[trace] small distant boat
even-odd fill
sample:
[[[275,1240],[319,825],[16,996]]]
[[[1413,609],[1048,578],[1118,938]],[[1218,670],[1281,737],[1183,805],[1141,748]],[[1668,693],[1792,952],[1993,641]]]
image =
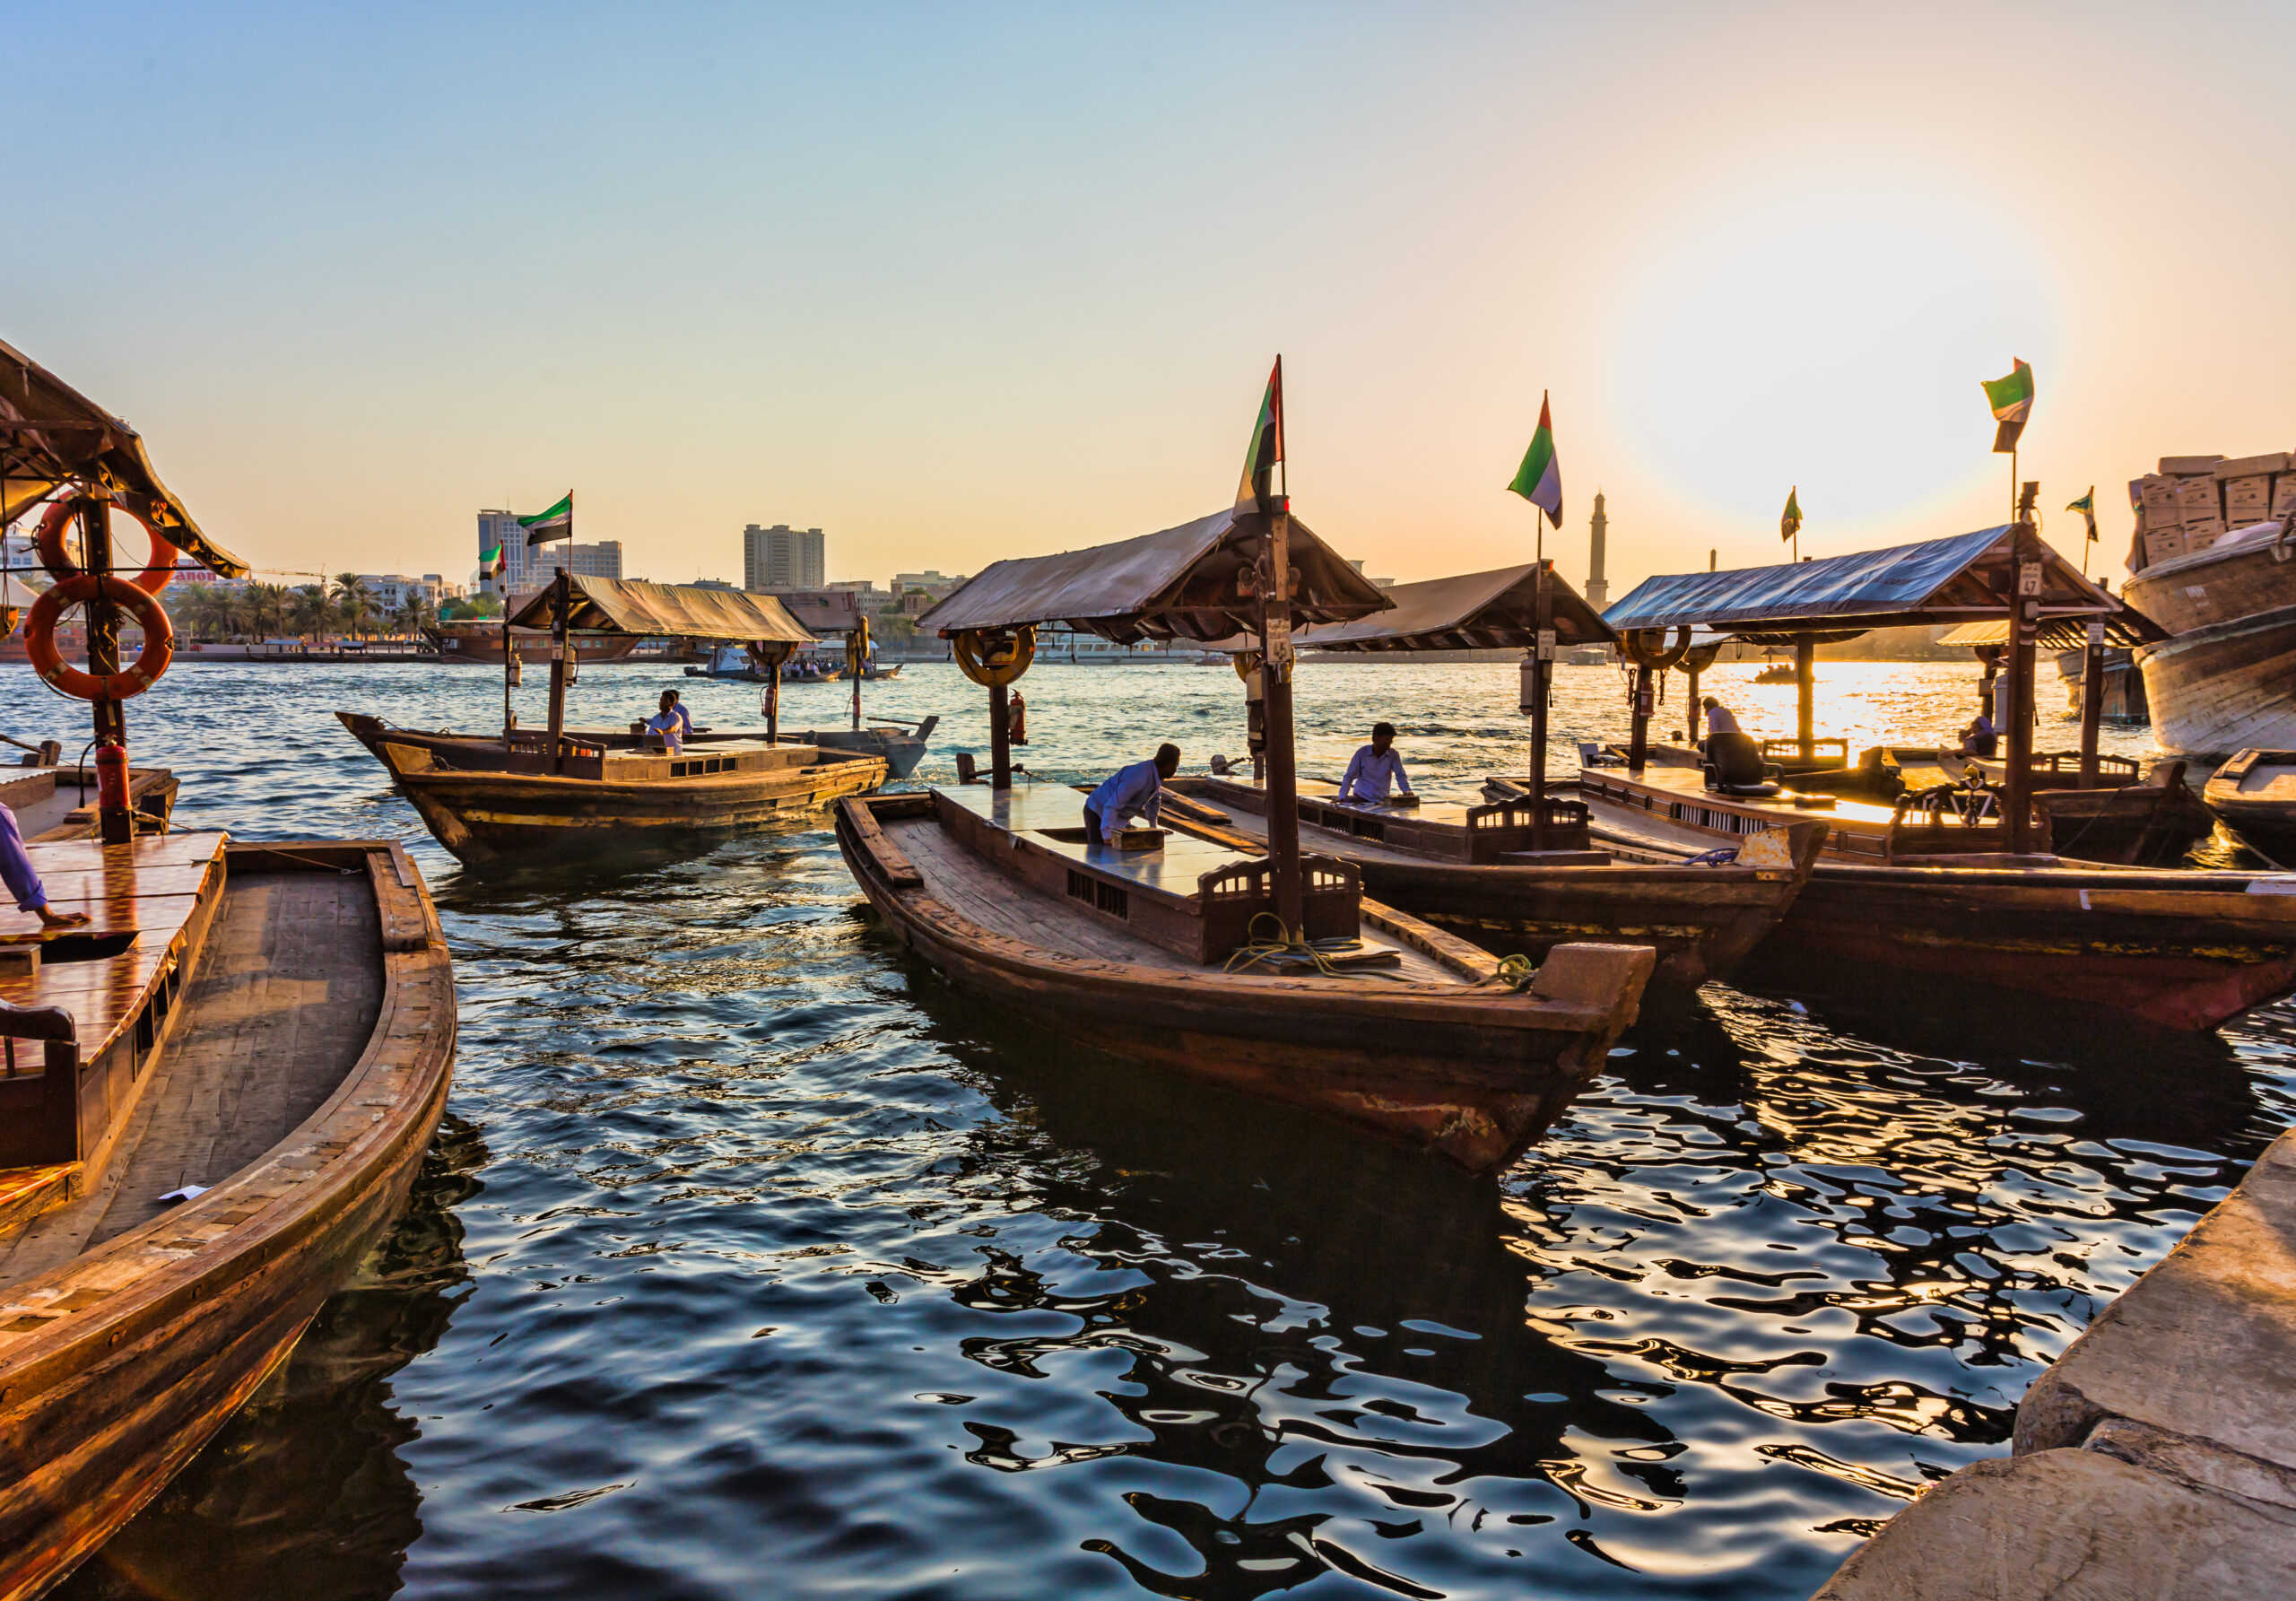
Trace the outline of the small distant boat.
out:
[[[503,661],[502,622],[499,620],[467,620],[439,622],[428,631],[436,641],[439,663],[500,669]],[[639,640],[635,637],[593,636],[574,640],[578,662],[586,665],[622,660],[633,654]],[[513,649],[521,661],[530,664],[547,664],[555,651],[552,638],[546,630],[513,629]],[[299,648],[302,641],[289,641]]]
[[[2296,751],[2248,750],[2241,752],[2213,775],[2205,787],[2204,798],[2209,809],[2257,852],[2283,868],[2296,866]]]
[[[1792,683],[1796,682],[1796,671],[1791,665],[1773,664],[1765,667],[1756,674],[1752,682],[1761,684]]]

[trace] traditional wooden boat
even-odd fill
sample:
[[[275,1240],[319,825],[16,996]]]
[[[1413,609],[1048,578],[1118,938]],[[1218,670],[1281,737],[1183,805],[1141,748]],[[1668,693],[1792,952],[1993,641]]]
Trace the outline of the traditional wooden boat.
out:
[[[686,743],[687,752],[761,742],[789,746],[814,745],[828,750],[883,759],[892,779],[907,779],[921,761],[938,718],[931,716],[912,727],[894,721],[872,723],[858,729],[766,730],[762,728],[700,729]],[[370,714],[337,709],[335,715],[352,735],[380,761],[383,740],[429,750],[439,764],[464,770],[502,770],[508,755],[500,737],[447,730],[409,730]],[[646,735],[629,729],[569,725],[566,738],[609,751],[648,749]]]
[[[32,1597],[59,1579],[162,1488],[286,1356],[323,1301],[344,1283],[404,1198],[445,1104],[457,1029],[451,963],[420,875],[396,843],[325,841],[230,846],[220,834],[170,834],[110,847],[91,841],[30,846],[55,906],[91,913],[87,927],[44,934],[26,913],[0,913],[0,1434],[12,1467],[0,1491],[0,1597]]]
[[[2215,758],[2241,749],[2296,747],[2296,678],[2286,670],[2296,648],[2296,519],[2283,518],[2229,533],[2206,549],[2149,566],[2124,584],[2123,596],[2173,636],[2137,653],[2156,740],[2168,753],[2187,758]]]
[[[1262,483],[1249,504],[1163,532],[1083,552],[993,564],[922,620],[950,639],[961,668],[991,690],[992,783],[843,803],[837,814],[839,845],[869,901],[894,935],[954,979],[1063,1032],[1126,1057],[1236,1085],[1422,1145],[1474,1170],[1503,1163],[1537,1135],[1598,1069],[1610,1044],[1632,1020],[1655,957],[1644,946],[1561,944],[1536,968],[1506,963],[1428,924],[1365,899],[1351,865],[1300,852],[1297,829],[1274,828],[1264,857],[1152,830],[1148,849],[1087,842],[1081,796],[1065,787],[1013,788],[1008,688],[1030,663],[1038,623],[1056,621],[1126,645],[1147,637],[1213,641],[1251,626],[1265,655],[1266,750],[1281,816],[1290,814],[1292,626],[1346,620],[1385,608],[1387,599],[1291,516]]]
[[[0,523],[42,500],[40,560],[59,580],[42,605],[78,593],[85,612],[89,673],[44,667],[49,683],[94,702],[96,785],[88,807],[52,768],[16,779],[27,847],[53,907],[87,916],[66,927],[0,908],[0,1448],[10,1467],[0,1491],[0,1598],[43,1593],[153,1497],[287,1354],[324,1301],[348,1279],[408,1192],[448,1092],[457,1019],[451,969],[434,909],[413,866],[396,842],[313,841],[234,847],[222,835],[162,832],[174,779],[128,766],[123,703],[164,673],[165,614],[151,603],[181,554],[225,577],[246,577],[247,565],[210,542],[156,478],[135,432],[4,344],[0,351]],[[152,560],[133,586],[115,573],[110,516],[128,511],[152,533]],[[120,673],[117,632],[123,608],[144,617],[146,659]],[[68,522],[81,530],[76,559],[58,535]],[[54,622],[36,607],[28,633]]]
[[[28,766],[22,769],[0,768],[0,800],[15,814],[20,833],[28,840],[78,839],[92,836],[99,827],[97,775],[90,766]],[[176,774],[166,769],[130,768],[127,796],[137,831],[162,831],[167,828],[180,786]]]
[[[437,644],[439,662],[446,665],[474,666],[500,671],[504,660],[503,625],[498,619],[442,622],[429,631]],[[596,665],[627,659],[640,642],[637,637],[591,635],[578,637],[570,643],[581,665]],[[512,648],[522,663],[545,665],[556,657],[557,643],[549,630],[519,628],[512,630]]]
[[[1303,844],[1355,867],[1366,891],[1382,901],[1493,951],[1541,960],[1559,944],[1587,941],[1649,946],[1657,955],[1652,983],[1683,990],[1727,975],[1773,928],[1815,868],[1827,825],[1807,820],[1737,841],[1738,859],[1711,866],[1614,860],[1603,851],[1535,850],[1526,796],[1474,808],[1432,801],[1408,809],[1335,801],[1333,787],[1302,780],[1299,800]],[[1204,816],[1167,810],[1170,825],[1238,850],[1265,850],[1265,787],[1235,779],[1176,779],[1170,790],[1225,809]],[[1771,865],[1757,866],[1748,857],[1767,855]]]
[[[1300,647],[1327,656],[1382,656],[1467,649],[1523,649],[1521,707],[1531,715],[1528,781],[1484,807],[1415,800],[1410,806],[1339,803],[1335,786],[1301,779],[1296,787],[1299,826],[1317,849],[1350,862],[1378,899],[1502,953],[1539,958],[1559,944],[1588,939],[1651,946],[1658,954],[1655,981],[1688,989],[1727,971],[1767,934],[1812,870],[1827,829],[1813,821],[1735,843],[1733,864],[1692,867],[1644,862],[1617,863],[1589,847],[1587,811],[1574,799],[1543,795],[1552,666],[1561,649],[1619,646],[1619,637],[1546,561],[1393,587],[1389,611],[1301,631]],[[1269,796],[1265,784],[1219,777],[1178,780],[1169,787],[1230,810],[1179,825],[1255,851],[1265,849]],[[1694,659],[1709,666],[1719,641]]]
[[[2031,759],[2032,805],[2048,822],[2047,836],[2056,855],[2083,861],[2140,866],[2172,866],[2179,864],[2193,846],[2213,832],[2215,817],[2186,781],[2186,762],[2175,759],[2141,765],[2133,759],[2097,754],[2089,761],[2085,781],[2080,752],[2035,753]],[[1941,750],[1931,758],[1949,780],[1964,783],[1973,774],[1999,787],[2005,780],[2006,764],[1984,759],[1961,759]]]
[[[573,680],[571,657],[552,660],[547,727],[520,730],[509,715],[500,741],[443,735],[404,740],[351,715],[337,714],[384,764],[433,833],[460,860],[475,864],[554,850],[595,850],[603,844],[654,846],[763,824],[876,787],[885,780],[888,767],[881,755],[778,741],[777,694],[769,688],[769,728],[765,739],[726,738],[674,751],[638,727],[610,740],[572,735],[565,725],[566,694]],[[770,596],[568,575],[561,568],[554,584],[512,620],[515,624],[549,623],[561,645],[585,632],[761,640],[777,656],[813,638]]]
[[[2210,777],[2204,792],[2206,805],[2255,850],[2283,868],[2296,866],[2296,751],[2250,750],[2241,752]]]
[[[1064,1034],[1124,1057],[1253,1091],[1428,1148],[1472,1170],[1490,1169],[1516,1156],[1600,1069],[1609,1047],[1633,1018],[1654,955],[1644,947],[1570,944],[1552,950],[1525,989],[1507,981],[1496,959],[1462,940],[1364,898],[1345,863],[1308,856],[1307,929],[1313,937],[1361,941],[1356,956],[1276,967],[1236,959],[1274,907],[1266,859],[1181,838],[1145,852],[1085,844],[1080,796],[1063,787],[981,787],[848,800],[837,811],[839,844],[870,903],[893,935],[952,979]]]

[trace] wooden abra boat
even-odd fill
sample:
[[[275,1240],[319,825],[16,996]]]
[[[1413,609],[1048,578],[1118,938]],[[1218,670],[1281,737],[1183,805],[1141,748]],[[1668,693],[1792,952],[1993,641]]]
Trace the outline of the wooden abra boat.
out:
[[[546,729],[525,731],[507,711],[516,668],[506,669],[506,730],[499,741],[450,734],[400,738],[375,719],[337,715],[384,763],[435,836],[463,862],[480,863],[549,849],[594,848],[604,842],[664,841],[683,833],[712,833],[749,827],[876,787],[885,780],[887,762],[877,754],[778,741],[778,695],[770,688],[766,738],[724,738],[674,752],[661,736],[635,725],[627,735],[587,737],[568,731],[564,708],[574,671],[569,650],[552,661]],[[754,640],[775,664],[795,645],[813,639],[771,596],[568,575],[564,569],[513,622],[548,622],[562,648],[580,633]]]
[[[1518,1154],[1601,1068],[1609,1047],[1633,1019],[1654,956],[1640,946],[1572,944],[1552,949],[1525,991],[1501,979],[1497,961],[1465,942],[1367,900],[1346,863],[1307,857],[1306,927],[1312,937],[1358,935],[1383,969],[1231,966],[1257,919],[1272,916],[1269,862],[1180,838],[1144,852],[1085,845],[1077,793],[1047,785],[1011,790],[981,786],[847,801],[838,810],[839,843],[866,897],[896,936],[961,984],[1024,1013],[1057,1031],[1131,1058],[1227,1083],[1431,1148],[1469,1170],[1491,1169]]]
[[[2296,686],[2286,668],[2296,649],[2296,518],[2233,531],[2206,548],[2145,568],[2124,584],[2123,596],[2174,636],[2137,652],[2156,738],[2172,754],[2194,758],[2296,744]]]
[[[1602,851],[1532,850],[1528,798],[1517,796],[1478,808],[1431,801],[1408,809],[1335,801],[1333,786],[1302,781],[1298,803],[1304,842],[1355,867],[1367,891],[1387,903],[1498,952],[1541,959],[1560,944],[1590,940],[1648,946],[1657,953],[1653,982],[1684,990],[1724,976],[1769,935],[1810,877],[1827,832],[1824,822],[1803,821],[1739,840],[1740,859],[1713,867],[1613,860]],[[1233,779],[1178,779],[1170,789],[1226,808],[1197,822],[1189,813],[1167,811],[1172,825],[1238,849],[1265,850],[1265,787]],[[1755,866],[1746,859],[1759,848],[1771,857],[1771,865]]]
[[[2205,789],[2205,800],[2210,810],[2264,857],[2284,867],[2296,863],[2296,752],[2251,750],[2240,752],[2211,777]]]
[[[91,913],[88,927],[42,933],[28,914],[0,910],[0,1427],[11,1470],[0,1488],[0,1597],[30,1597],[59,1580],[162,1488],[282,1362],[325,1300],[344,1284],[406,1196],[447,1096],[457,1031],[453,977],[435,913],[415,868],[395,842],[227,845],[222,836],[175,834],[108,847],[91,841],[30,846],[55,906]],[[172,1208],[161,1198],[187,1186],[204,1189]]]

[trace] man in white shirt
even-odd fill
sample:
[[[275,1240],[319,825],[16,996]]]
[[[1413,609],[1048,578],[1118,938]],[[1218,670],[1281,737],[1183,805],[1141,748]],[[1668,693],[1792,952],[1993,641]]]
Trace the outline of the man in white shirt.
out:
[[[1373,727],[1371,744],[1358,749],[1344,773],[1336,798],[1342,802],[1352,799],[1373,803],[1386,803],[1392,785],[1401,798],[1416,800],[1398,755],[1392,748],[1396,731],[1392,725],[1382,721]]]
[[[692,730],[691,719],[680,701],[677,691],[664,691],[659,700],[660,710],[657,716],[645,721],[644,727],[663,736],[671,754],[682,753],[686,738]]]
[[[1742,731],[1734,715],[1715,698],[1710,696],[1703,698],[1701,704],[1708,716],[1708,732],[1709,735],[1725,732],[1738,733]]]

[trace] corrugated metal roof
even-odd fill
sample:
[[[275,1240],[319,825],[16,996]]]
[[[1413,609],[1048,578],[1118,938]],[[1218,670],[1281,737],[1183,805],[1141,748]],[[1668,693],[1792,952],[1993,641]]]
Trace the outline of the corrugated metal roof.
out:
[[[1851,625],[1859,630],[2004,615],[2013,579],[2008,570],[2012,527],[2005,525],[1946,538],[1801,562],[1729,571],[1653,576],[1606,610],[1604,620],[1618,630],[1700,624],[1738,634],[1791,634],[1818,624]],[[2057,613],[2112,613],[2121,604],[2083,579],[2061,555],[2044,544],[2043,608]]]
[[[179,500],[159,481],[136,431],[5,343],[0,343],[0,525],[11,521],[55,492],[66,486],[107,492],[120,504],[145,519],[193,559],[224,578],[245,578],[250,570],[245,561],[212,541],[196,526]]]
[[[813,642],[815,638],[771,595],[693,586],[673,586],[570,574],[574,605],[568,626],[576,631],[742,642],[766,641]],[[554,589],[546,587],[530,598],[510,620],[514,626],[533,629],[552,628]]]
[[[1319,626],[1303,631],[1298,640],[1302,648],[1371,652],[1528,647],[1535,643],[1535,563],[1399,585],[1386,592],[1394,609],[1351,622]],[[1560,574],[1548,574],[1552,619],[1561,648],[1617,642],[1617,635]]]
[[[1126,644],[1150,638],[1214,640],[1256,626],[1256,603],[1239,586],[1237,574],[1249,563],[1262,534],[1257,526],[1239,525],[1230,509],[1150,535],[1071,552],[996,561],[918,619],[918,626],[946,637],[962,631],[1056,622]],[[1300,575],[1293,608],[1297,623],[1346,621],[1387,608],[1386,596],[1295,518],[1290,521],[1290,561]]]

